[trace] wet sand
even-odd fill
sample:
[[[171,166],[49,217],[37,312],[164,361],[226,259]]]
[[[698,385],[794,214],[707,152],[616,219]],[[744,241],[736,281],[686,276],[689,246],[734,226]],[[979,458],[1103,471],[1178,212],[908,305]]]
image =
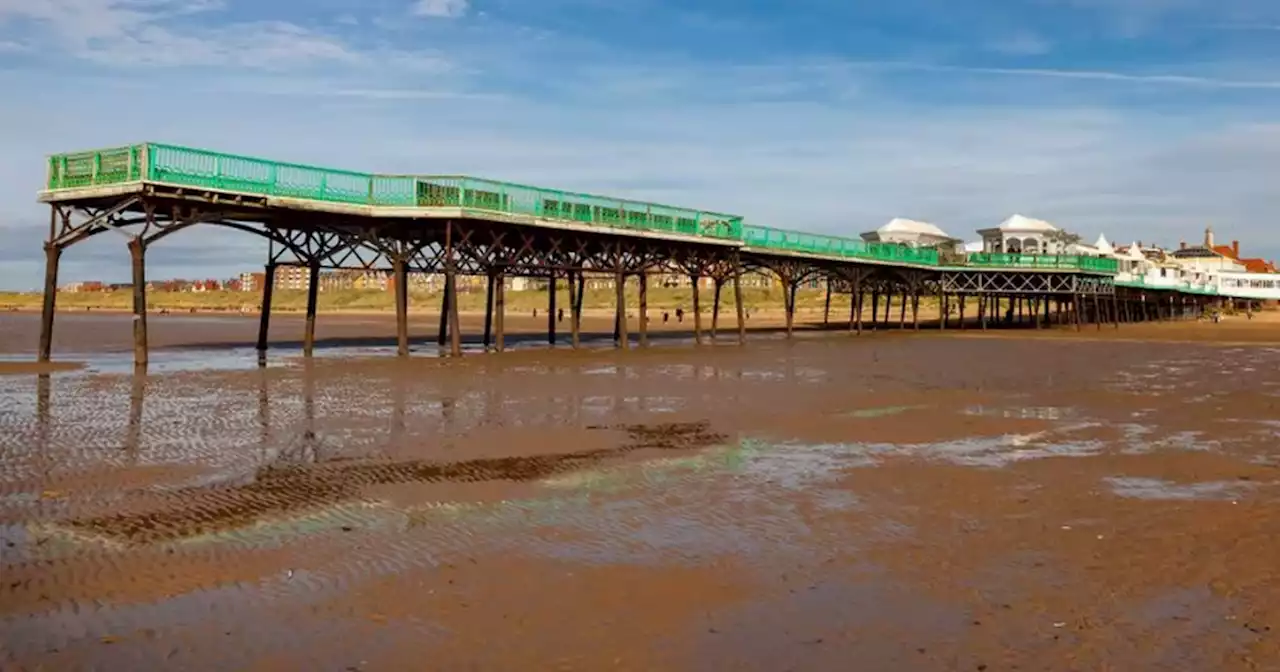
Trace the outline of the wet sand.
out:
[[[58,346],[84,356],[84,369],[0,378],[0,669],[380,669],[771,670],[1280,669],[1280,582],[1273,571],[1280,519],[1280,327],[1268,319],[1044,332],[818,334],[787,342],[758,333],[750,346],[664,347],[626,353],[527,346],[501,356],[436,358],[433,338],[405,363],[362,344],[391,321],[321,321],[326,355],[306,364],[289,344],[298,325],[279,320],[269,367],[258,369],[251,348],[256,320],[154,318],[155,364],[148,375],[127,374],[128,322],[73,328],[61,321]],[[16,361],[32,351],[32,324],[0,316],[0,345]]]

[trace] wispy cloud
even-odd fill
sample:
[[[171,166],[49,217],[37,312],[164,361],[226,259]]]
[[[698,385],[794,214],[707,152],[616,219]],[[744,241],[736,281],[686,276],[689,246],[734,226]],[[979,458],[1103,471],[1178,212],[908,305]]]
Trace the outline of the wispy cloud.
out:
[[[412,13],[419,16],[442,18],[456,18],[465,15],[469,9],[470,0],[418,0],[413,4]]]

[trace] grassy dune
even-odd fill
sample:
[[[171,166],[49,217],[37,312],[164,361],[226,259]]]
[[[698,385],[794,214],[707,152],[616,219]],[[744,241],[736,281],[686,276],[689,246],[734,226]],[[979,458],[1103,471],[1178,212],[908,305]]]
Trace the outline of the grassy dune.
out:
[[[152,291],[147,294],[148,309],[182,311],[258,311],[261,294],[249,292],[216,291],[199,293]],[[343,290],[319,293],[318,310],[325,312],[377,312],[394,310],[394,296],[390,292],[374,290]],[[58,309],[132,310],[132,294],[128,291],[110,292],[61,292],[57,300]],[[651,310],[692,310],[692,291],[688,288],[649,288],[648,302]],[[783,294],[780,288],[762,289],[743,289],[743,305],[752,312],[781,312],[783,305]],[[506,296],[507,311],[518,313],[545,309],[548,304],[546,291],[507,291]],[[39,310],[43,298],[37,293],[0,293],[0,309]],[[273,311],[305,311],[306,292],[277,290],[273,297]],[[615,298],[614,289],[587,290],[583,303],[585,311],[613,310]],[[825,289],[804,289],[797,293],[798,310],[822,310],[825,300]],[[485,292],[459,292],[459,309],[464,312],[484,312]],[[437,293],[411,293],[410,302],[415,309],[437,310],[441,303],[441,294]],[[832,317],[846,315],[849,309],[849,296],[836,294],[832,300]],[[722,294],[722,315],[735,310],[732,289],[726,286]],[[699,295],[703,313],[711,311],[712,292],[704,289]],[[638,304],[638,289],[627,287],[627,304],[633,311]],[[568,290],[563,288],[557,294],[557,307],[568,308]],[[920,307],[932,306],[928,299],[922,299]]]

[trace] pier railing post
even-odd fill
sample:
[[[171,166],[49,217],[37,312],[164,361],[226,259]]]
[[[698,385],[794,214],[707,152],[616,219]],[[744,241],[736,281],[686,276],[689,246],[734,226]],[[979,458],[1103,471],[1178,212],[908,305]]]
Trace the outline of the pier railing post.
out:
[[[55,317],[56,303],[58,270],[61,252],[61,248],[50,242],[45,242],[46,257],[45,278],[38,357],[39,362],[49,362],[51,357],[53,326]]]
[[[139,237],[131,240],[128,245],[131,257],[133,289],[133,331],[135,366],[145,366],[148,362],[147,321],[145,258],[145,242]]]

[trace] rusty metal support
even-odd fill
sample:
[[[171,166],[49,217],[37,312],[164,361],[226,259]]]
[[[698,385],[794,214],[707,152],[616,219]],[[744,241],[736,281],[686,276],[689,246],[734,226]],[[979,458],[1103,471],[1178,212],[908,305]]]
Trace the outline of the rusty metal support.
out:
[[[303,349],[305,357],[311,357],[313,353],[315,337],[316,315],[318,296],[320,268],[319,260],[312,260],[309,266],[309,277],[305,320]]]
[[[786,316],[786,335],[788,339],[793,337],[794,318],[796,305],[796,293],[798,289],[798,283],[788,279],[784,288],[784,301]]]
[[[43,362],[50,362],[52,346],[53,327],[55,318],[58,271],[61,252],[61,248],[50,242],[45,242],[46,257],[45,278],[39,342],[38,361]]]
[[[448,338],[448,319],[451,301],[452,297],[449,283],[447,281],[447,273],[446,276],[446,281],[442,290],[441,305],[438,324],[437,345],[441,347],[445,346]]]
[[[393,263],[393,271],[396,311],[397,335],[397,354],[401,357],[407,357],[409,353],[408,322],[408,284],[407,261],[402,258],[396,258]]]
[[[145,366],[148,362],[147,317],[146,290],[145,261],[145,244],[141,238],[134,238],[128,244],[131,256],[133,288],[133,333],[135,366]]]

